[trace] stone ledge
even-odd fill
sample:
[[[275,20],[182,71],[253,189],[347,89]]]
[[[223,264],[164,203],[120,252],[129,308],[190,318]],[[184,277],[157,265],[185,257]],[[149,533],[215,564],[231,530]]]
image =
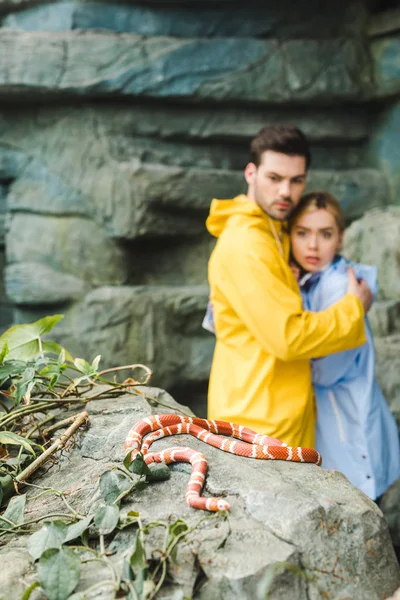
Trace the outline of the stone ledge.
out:
[[[31,263],[20,263],[8,265],[5,270],[5,283],[8,298],[17,305],[36,305],[40,304],[51,305],[61,304],[82,298],[89,291],[89,287],[86,282],[71,274],[61,272],[39,263],[29,262]]]
[[[158,35],[180,37],[279,37],[283,38],[300,37],[324,38],[325,37],[353,35],[362,31],[366,10],[358,2],[338,0],[333,4],[327,2],[323,8],[318,0],[310,0],[300,3],[295,0],[284,0],[277,4],[246,2],[230,2],[234,7],[227,18],[227,8],[216,3],[204,3],[193,7],[193,2],[142,2],[132,5],[127,2],[69,0],[61,3],[49,2],[26,4],[27,8],[10,14],[3,20],[3,26],[19,30],[64,31],[75,29],[98,29],[147,35]]]
[[[400,10],[398,7],[397,9],[387,10],[377,14],[373,15],[370,19],[368,27],[368,33],[371,37],[375,37],[388,36],[386,35],[400,32]]]
[[[169,237],[177,235],[189,236],[204,232],[204,223],[212,198],[230,198],[245,191],[246,187],[242,171],[169,167],[161,165],[140,164],[137,160],[132,162],[102,164],[100,168],[86,169],[74,174],[76,183],[71,185],[70,181],[62,171],[62,164],[56,166],[54,174],[47,168],[42,171],[27,169],[11,187],[8,202],[10,211],[28,212],[57,217],[76,216],[78,209],[80,215],[93,218],[108,237],[129,240],[138,238],[164,236]],[[380,171],[372,169],[356,169],[343,171],[310,171],[308,190],[330,190],[342,202],[346,216],[351,220],[359,217],[368,209],[385,206],[388,196],[388,189],[385,177]]]
[[[129,269],[129,255],[113,240],[107,238],[103,231],[91,220],[74,217],[57,218],[59,217],[20,213],[12,215],[6,238],[7,259],[10,264],[25,263],[43,264],[47,267],[74,282],[75,293],[71,297],[75,297],[78,290],[82,290],[81,285],[93,286],[107,284],[123,285],[127,281]],[[12,286],[9,293],[17,293],[17,288],[22,294],[23,286],[14,287],[15,281],[10,277],[8,281]],[[38,281],[33,275],[33,281],[26,283],[32,290]],[[44,294],[50,282],[43,284],[42,292],[36,291],[36,294]],[[18,267],[14,265],[11,272],[16,275]],[[79,279],[86,284],[79,284]]]
[[[356,39],[292,40],[287,41],[222,38],[214,39],[185,39],[96,32],[76,32],[58,33],[18,32],[3,30],[0,34],[0,43],[4,49],[0,66],[0,97],[36,98],[45,93],[48,99],[53,95],[58,98],[76,96],[96,97],[113,96],[218,100],[257,103],[320,101],[331,104],[340,101],[358,101],[371,94],[372,76],[368,53],[364,45]]]
[[[104,286],[91,291],[80,301],[75,304],[66,312],[64,320],[54,329],[54,337],[61,343],[75,356],[93,357],[100,353],[105,368],[118,364],[126,364],[127,356],[132,363],[142,363],[150,367],[154,373],[153,381],[157,386],[161,380],[170,388],[184,382],[205,382],[208,378],[215,340],[211,334],[203,330],[201,324],[208,300],[208,285],[201,286],[128,286],[118,287]]]
[[[396,96],[400,93],[400,36],[395,37],[379,38],[372,42],[371,50],[374,67],[374,71],[376,86],[376,90],[375,95],[379,97]]]

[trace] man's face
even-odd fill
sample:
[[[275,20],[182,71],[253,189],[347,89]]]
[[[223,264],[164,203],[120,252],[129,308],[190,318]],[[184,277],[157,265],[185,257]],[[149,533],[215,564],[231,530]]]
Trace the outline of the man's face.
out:
[[[253,162],[247,165],[245,171],[245,178],[248,185],[248,196],[249,200],[256,202],[265,213],[275,220],[282,221],[286,220],[293,209],[299,201],[305,188],[306,178],[306,162],[305,157],[297,155],[289,155],[268,150],[263,153],[261,163],[257,168]]]

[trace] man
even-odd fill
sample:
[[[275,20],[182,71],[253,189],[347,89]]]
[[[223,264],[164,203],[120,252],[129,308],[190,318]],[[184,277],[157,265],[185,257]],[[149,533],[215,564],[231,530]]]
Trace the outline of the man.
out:
[[[293,127],[273,126],[263,128],[250,143],[252,161],[246,166],[244,174],[248,187],[247,193],[230,200],[213,200],[206,225],[210,233],[219,238],[209,261],[209,278],[217,342],[211,370],[208,405],[208,418],[234,422],[280,439],[288,445],[314,447],[315,411],[309,360],[362,345],[365,341],[363,316],[373,300],[366,282],[357,282],[353,272],[349,272],[348,294],[323,312],[315,313],[303,311],[298,285],[288,264],[290,242],[283,223],[299,201],[304,189],[310,160],[310,153],[306,137]]]

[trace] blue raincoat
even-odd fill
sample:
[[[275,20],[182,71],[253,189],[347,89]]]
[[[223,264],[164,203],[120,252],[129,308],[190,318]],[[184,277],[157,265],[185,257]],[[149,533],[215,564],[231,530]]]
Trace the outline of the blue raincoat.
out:
[[[375,354],[372,334],[367,318],[365,318],[367,343],[358,348],[312,360],[312,376],[317,404],[316,448],[322,455],[324,468],[338,470],[344,473],[349,480],[371,498],[376,500],[400,475],[400,456],[399,437],[395,421],[375,378]],[[377,291],[377,269],[366,265],[352,264],[342,257],[337,257],[325,270],[303,277],[300,282],[301,291],[305,310],[322,311],[345,295],[348,282],[346,271],[349,266],[353,266],[357,277],[365,279],[375,296]]]

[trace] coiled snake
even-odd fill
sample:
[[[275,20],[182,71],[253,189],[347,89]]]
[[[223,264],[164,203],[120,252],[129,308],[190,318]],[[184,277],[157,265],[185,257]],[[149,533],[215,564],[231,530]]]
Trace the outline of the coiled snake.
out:
[[[148,452],[149,448],[153,442],[161,438],[177,434],[189,434],[208,444],[226,452],[245,457],[266,460],[282,460],[295,462],[314,463],[320,467],[322,461],[319,453],[312,448],[290,447],[277,439],[257,433],[249,429],[230,422],[209,420],[182,416],[175,414],[158,414],[144,419],[135,424],[128,433],[124,446],[125,454],[131,453],[132,461],[139,452],[143,454],[146,464],[159,463],[189,462],[192,466],[192,471],[186,491],[186,500],[189,505],[194,508],[212,511],[227,510],[231,507],[223,498],[207,498],[200,495],[205,482],[208,464],[204,455],[199,451],[186,447],[173,447],[157,452]],[[145,441],[142,439],[151,432]],[[228,436],[236,440],[221,436]]]

